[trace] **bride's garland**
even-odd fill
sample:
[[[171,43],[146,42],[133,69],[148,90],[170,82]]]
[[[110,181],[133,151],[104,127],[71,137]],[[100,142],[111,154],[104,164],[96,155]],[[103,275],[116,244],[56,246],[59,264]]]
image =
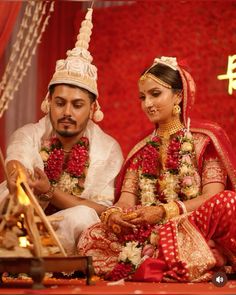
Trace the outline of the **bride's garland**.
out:
[[[65,153],[60,142],[57,137],[53,137],[49,140],[44,141],[41,149],[40,154],[43,160],[44,164],[44,170],[48,178],[52,185],[57,185],[57,187],[66,192],[76,195],[80,195],[84,188],[84,181],[86,174],[86,170],[89,165],[89,140],[85,137],[81,137],[79,141],[73,147],[70,152],[67,162],[65,164]]]
[[[145,206],[168,202],[180,199],[181,200],[187,200],[196,197],[200,192],[200,177],[193,163],[195,159],[194,147],[192,134],[186,130],[180,130],[171,137],[167,150],[167,156],[164,165],[164,169],[161,169],[158,174],[158,169],[160,154],[161,139],[158,135],[153,136],[151,140],[147,142],[142,154],[142,166],[139,170],[140,186],[140,196],[141,204]]]

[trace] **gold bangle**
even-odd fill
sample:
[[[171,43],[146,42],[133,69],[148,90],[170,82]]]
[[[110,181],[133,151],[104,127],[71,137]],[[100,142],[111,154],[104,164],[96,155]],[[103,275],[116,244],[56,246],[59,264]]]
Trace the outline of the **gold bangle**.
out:
[[[111,207],[109,208],[105,211],[102,213],[100,218],[102,223],[107,224],[107,222],[111,214],[117,212],[122,212],[122,209],[119,207]]]
[[[56,187],[52,185],[51,185],[48,191],[37,196],[40,201],[51,201],[53,197],[54,191]]]
[[[162,204],[159,206],[163,206],[164,209],[166,214],[165,215],[165,220],[168,220],[179,215],[180,214],[178,205],[174,202],[170,202],[166,204]]]
[[[122,219],[125,221],[127,221],[137,218],[137,216],[138,216],[136,212],[131,212],[127,213],[123,213],[122,215]]]

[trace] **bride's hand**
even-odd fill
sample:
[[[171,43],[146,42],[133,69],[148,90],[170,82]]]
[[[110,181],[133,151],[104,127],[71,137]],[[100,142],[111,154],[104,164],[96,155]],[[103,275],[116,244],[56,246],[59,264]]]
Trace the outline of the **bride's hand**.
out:
[[[133,224],[135,225],[144,224],[149,224],[151,225],[159,223],[165,216],[165,211],[163,207],[164,206],[150,206],[148,207],[143,207],[135,211],[135,212],[137,215],[137,217],[129,221]]]
[[[125,233],[135,228],[135,225],[131,224],[127,218],[124,218],[124,214],[123,213],[118,211],[119,212],[113,212],[109,217],[107,223],[108,228],[116,234]]]

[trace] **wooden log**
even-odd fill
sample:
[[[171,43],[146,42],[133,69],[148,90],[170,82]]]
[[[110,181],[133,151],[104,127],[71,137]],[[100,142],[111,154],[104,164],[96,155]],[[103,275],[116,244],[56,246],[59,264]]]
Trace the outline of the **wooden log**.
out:
[[[32,240],[33,244],[33,250],[36,257],[42,257],[43,255],[42,243],[41,240],[37,225],[36,224],[34,220],[34,209],[32,205],[31,204],[26,206],[25,205],[24,219],[27,232]]]
[[[56,244],[59,248],[62,254],[62,255],[66,257],[67,255],[56,234],[52,226],[48,220],[44,212],[38,202],[32,191],[27,183],[23,182],[21,182],[21,186],[26,193],[30,200],[36,212],[41,219],[49,233],[52,237]]]

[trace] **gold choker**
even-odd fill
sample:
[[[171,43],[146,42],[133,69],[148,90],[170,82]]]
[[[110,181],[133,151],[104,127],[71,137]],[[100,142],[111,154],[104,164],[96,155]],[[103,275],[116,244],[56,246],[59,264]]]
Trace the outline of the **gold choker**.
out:
[[[156,134],[160,136],[161,137],[168,138],[173,134],[174,134],[178,131],[182,130],[184,127],[184,125],[180,122],[179,118],[176,118],[167,123],[163,124],[162,123],[156,131]]]

